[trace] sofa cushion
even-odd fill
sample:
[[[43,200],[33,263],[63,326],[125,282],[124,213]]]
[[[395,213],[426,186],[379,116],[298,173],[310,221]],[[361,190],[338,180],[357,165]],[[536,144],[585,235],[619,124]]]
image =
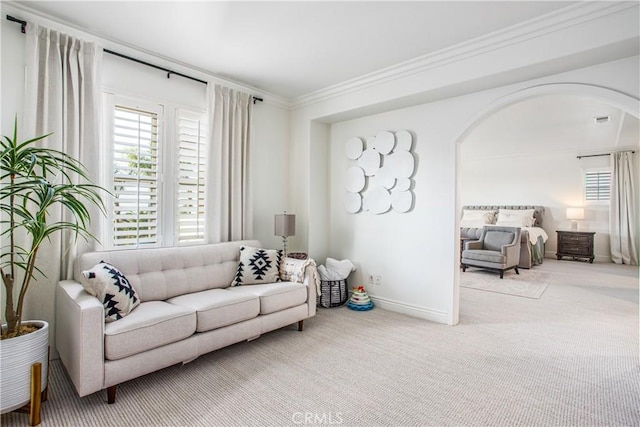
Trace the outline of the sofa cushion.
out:
[[[168,303],[188,308],[196,312],[197,320],[196,332],[202,332],[218,328],[253,318],[259,314],[260,310],[260,303],[259,299],[256,295],[248,293],[236,293],[223,289],[213,289],[211,290],[188,294],[172,298],[167,301]]]
[[[105,322],[112,322],[120,319],[127,315],[140,303],[135,290],[123,273],[111,264],[101,261],[90,269],[82,272],[83,280],[83,285],[88,293],[98,298],[104,306],[105,318]]]
[[[163,301],[150,301],[141,303],[137,308],[126,317],[114,322],[105,324],[105,358],[111,360],[116,360],[184,339],[192,335],[196,329],[196,311],[190,308],[171,304]]]
[[[229,291],[239,293],[254,295],[260,297],[260,314],[267,314],[275,312],[299,305],[304,304],[307,300],[307,290],[306,286],[299,283],[289,282],[274,283],[259,285],[249,285],[229,288]]]
[[[282,250],[271,250],[246,246],[240,247],[240,257],[236,274],[231,286],[271,283],[280,281],[279,272],[282,259]]]

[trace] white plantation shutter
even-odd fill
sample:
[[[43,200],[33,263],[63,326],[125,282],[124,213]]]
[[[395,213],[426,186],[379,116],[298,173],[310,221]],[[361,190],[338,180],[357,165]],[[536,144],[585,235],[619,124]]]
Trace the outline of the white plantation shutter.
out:
[[[199,115],[181,110],[178,113],[178,145],[177,188],[177,234],[179,243],[192,242],[203,242],[205,238],[205,189],[206,159],[206,139],[207,132],[205,125],[206,121]]]
[[[585,173],[585,201],[609,201],[610,197],[611,175],[611,171],[591,171]]]
[[[159,153],[158,112],[148,111],[117,105],[114,110],[113,129],[113,192],[115,199],[113,207],[113,247],[123,247],[153,246],[159,244]]]

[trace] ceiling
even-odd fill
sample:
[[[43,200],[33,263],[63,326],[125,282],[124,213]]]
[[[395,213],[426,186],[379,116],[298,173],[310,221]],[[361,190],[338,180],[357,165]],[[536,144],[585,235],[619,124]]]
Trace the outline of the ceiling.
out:
[[[479,158],[499,156],[535,156],[542,153],[550,153],[565,151],[582,155],[633,148],[640,148],[640,123],[638,119],[617,108],[594,99],[568,95],[547,95],[513,104],[491,115],[474,128],[462,145],[462,158]],[[594,117],[610,116],[610,121],[603,123],[595,123]]]
[[[406,1],[328,2],[298,1],[294,2],[188,1],[27,1],[13,3],[64,22],[95,35],[225,78],[290,99],[298,97],[509,27],[565,7],[575,2],[553,1]]]

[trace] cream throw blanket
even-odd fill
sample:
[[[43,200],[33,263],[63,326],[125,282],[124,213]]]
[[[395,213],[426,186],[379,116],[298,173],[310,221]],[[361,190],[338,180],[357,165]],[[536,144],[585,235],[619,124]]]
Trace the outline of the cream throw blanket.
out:
[[[316,294],[320,295],[321,291],[320,286],[320,279],[318,275],[316,264],[314,260],[310,258],[302,260],[287,257],[281,262],[280,271],[280,276],[281,280],[302,283],[304,282],[305,270],[310,267],[312,276],[316,286]]]

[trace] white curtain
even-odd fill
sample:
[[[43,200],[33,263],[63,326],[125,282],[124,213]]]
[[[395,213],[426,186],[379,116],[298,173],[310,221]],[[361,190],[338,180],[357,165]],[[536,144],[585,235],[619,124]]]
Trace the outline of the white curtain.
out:
[[[25,139],[53,132],[53,134],[41,142],[43,146],[60,150],[82,162],[87,168],[95,183],[99,166],[100,112],[100,68],[103,50],[95,45],[34,23],[29,23],[27,30],[26,63],[27,68],[25,110],[21,136]],[[73,277],[73,262],[78,252],[78,245],[86,245],[88,249],[92,244],[80,240],[75,245],[72,233],[64,235],[57,233],[51,244],[43,245],[39,251],[38,264],[48,278],[40,278],[32,285],[35,289],[29,291],[36,296],[31,298],[35,308],[30,309],[27,303],[25,311],[36,311],[37,318],[43,319],[42,311],[51,311],[52,318],[55,283],[59,280]],[[97,209],[91,211],[93,231],[95,236],[101,214]],[[52,214],[62,218],[62,211]]]
[[[620,264],[638,265],[638,240],[637,194],[634,185],[635,175],[632,152],[619,152],[610,154],[612,176],[611,187],[610,212],[610,235],[611,257],[613,262]]]
[[[252,95],[218,85],[208,85],[210,144],[208,178],[209,188],[207,210],[209,214],[210,242],[220,242],[252,238],[252,206],[250,190],[250,157],[251,125],[253,104]]]

